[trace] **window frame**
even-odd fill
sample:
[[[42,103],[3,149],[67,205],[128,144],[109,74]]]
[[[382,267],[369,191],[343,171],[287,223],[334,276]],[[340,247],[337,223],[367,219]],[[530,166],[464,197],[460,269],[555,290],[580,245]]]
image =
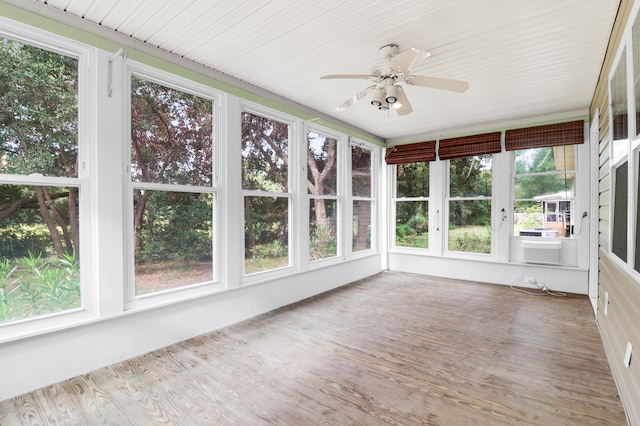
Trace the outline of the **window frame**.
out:
[[[223,173],[219,152],[223,132],[222,128],[224,108],[222,104],[224,97],[222,93],[193,81],[132,60],[126,60],[126,75],[123,99],[126,117],[124,124],[125,133],[123,155],[123,161],[126,167],[125,189],[123,194],[125,210],[125,268],[126,274],[124,311],[163,304],[184,299],[207,295],[223,290],[227,285],[220,280],[225,276],[224,264],[221,260],[221,211],[220,204],[223,197],[220,177]],[[212,151],[212,181],[210,186],[202,186],[166,183],[138,182],[132,180],[131,135],[131,79],[134,75],[139,78],[179,91],[207,99],[212,101],[213,130]],[[169,192],[177,192],[211,194],[213,206],[212,212],[212,280],[139,295],[135,295],[135,257],[134,242],[135,234],[133,216],[133,193],[135,189]]]
[[[92,89],[97,83],[95,75],[91,72],[89,64],[96,64],[98,54],[96,49],[70,39],[34,27],[21,24],[0,16],[0,36],[47,51],[76,59],[78,67],[78,95],[77,142],[78,146],[77,161],[77,177],[0,174],[0,183],[21,186],[62,186],[79,188],[78,206],[80,245],[79,253],[80,257],[80,307],[1,323],[2,336],[0,342],[14,339],[21,336],[39,334],[52,330],[66,327],[93,320],[98,315],[97,290],[92,284],[96,266],[96,258],[92,249],[95,239],[94,230],[96,222],[91,212],[95,192],[93,188],[95,183],[96,173],[92,158],[92,146],[93,130],[96,126],[95,118],[92,113],[95,96]]]
[[[277,277],[287,275],[299,268],[301,258],[304,258],[299,249],[300,245],[299,238],[300,227],[297,223],[297,219],[301,214],[299,205],[301,180],[298,173],[299,165],[298,135],[303,133],[299,127],[299,120],[291,116],[263,106],[249,102],[244,101],[240,103],[239,120],[238,126],[242,126],[242,114],[247,113],[255,115],[271,120],[287,124],[289,133],[288,140],[287,192],[272,192],[261,190],[244,189],[242,185],[242,177],[238,185],[241,193],[239,211],[241,225],[239,230],[240,246],[240,285],[251,284],[271,279]],[[246,274],[245,241],[245,199],[249,196],[284,198],[288,199],[288,265],[282,267]],[[241,169],[240,176],[242,175],[242,164],[238,163]],[[243,156],[240,151],[240,161]]]
[[[336,201],[336,255],[318,259],[311,259],[311,249],[307,250],[307,260],[311,268],[328,265],[326,264],[334,261],[344,259],[347,251],[345,248],[346,243],[345,234],[345,211],[346,159],[346,137],[345,135],[314,124],[309,124],[305,126],[303,137],[305,160],[308,149],[308,136],[311,132],[336,140],[336,195],[314,194],[310,193],[307,186],[308,166],[306,160],[304,163],[304,176],[300,176],[306,189],[306,217],[311,224],[311,202],[315,199],[322,199]],[[310,244],[310,228],[306,233]]]
[[[378,238],[377,231],[378,227],[377,216],[377,196],[378,192],[379,148],[373,145],[358,139],[349,137],[349,142],[347,147],[348,153],[346,167],[348,171],[347,188],[345,195],[348,201],[345,204],[345,224],[348,231],[344,234],[350,237],[345,239],[345,245],[349,248],[344,252],[351,257],[355,257],[364,256],[378,252]],[[371,189],[369,197],[353,195],[353,178],[352,149],[356,147],[369,152],[370,156],[371,169],[370,180]],[[353,247],[353,206],[355,201],[361,201],[370,202],[370,246],[368,249],[355,251]]]
[[[456,158],[445,160],[446,166],[445,168],[446,172],[444,197],[443,198],[444,208],[443,229],[447,231],[443,233],[443,249],[446,256],[464,259],[478,259],[482,258],[491,259],[495,259],[496,255],[496,241],[495,232],[493,228],[493,221],[495,205],[496,181],[493,168],[496,161],[496,154],[479,154],[471,157],[477,157],[487,155],[491,158],[491,196],[451,196],[451,178],[450,174],[451,168],[451,161]],[[449,245],[450,209],[452,201],[486,201],[490,202],[489,216],[490,232],[490,253],[469,252],[450,250]]]
[[[637,228],[640,211],[638,203],[638,188],[640,184],[640,159],[638,158],[640,150],[640,136],[637,119],[637,110],[640,105],[636,104],[635,94],[637,84],[634,73],[638,75],[638,70],[634,69],[634,58],[640,55],[640,46],[635,46],[633,38],[635,28],[640,30],[640,14],[638,14],[638,7],[634,7],[632,15],[634,23],[627,27],[609,73],[608,80],[609,105],[608,112],[611,125],[609,132],[609,161],[610,191],[611,195],[609,205],[609,239],[607,249],[613,261],[640,281],[640,273],[636,268],[636,251],[640,249]],[[627,187],[626,200],[627,204],[626,221],[626,259],[622,259],[614,250],[614,238],[616,203],[616,172],[624,163],[627,167]],[[614,112],[612,96],[614,79],[623,60],[625,64],[624,71],[626,76],[625,83],[627,118],[626,138],[615,140],[616,133],[613,127],[614,121]]]
[[[435,252],[433,247],[435,238],[431,229],[433,213],[433,192],[432,183],[434,179],[432,169],[437,161],[430,161],[426,162],[412,162],[403,164],[412,164],[427,163],[429,170],[429,175],[428,190],[429,196],[409,197],[398,197],[398,184],[397,180],[398,174],[398,167],[402,164],[393,164],[391,168],[391,186],[392,190],[391,207],[391,214],[392,220],[390,221],[388,241],[393,250],[412,252],[429,253]],[[428,245],[426,248],[397,245],[396,237],[397,227],[397,206],[399,202],[427,202],[427,219]]]
[[[570,170],[550,171],[516,173],[515,169],[516,161],[516,153],[523,150],[514,150],[511,154],[511,163],[513,168],[512,189],[512,201],[513,199],[512,209],[515,213],[515,203],[521,201],[536,201],[533,199],[516,198],[515,189],[515,185],[517,177],[530,176],[572,175],[574,176],[574,193],[572,198],[565,198],[549,201],[556,202],[558,207],[563,201],[572,203],[571,214],[571,225],[572,229],[570,235],[565,237],[554,237],[557,238],[575,238],[575,225],[581,220],[578,216],[577,209],[579,194],[579,189],[581,182],[580,162],[579,145],[571,144],[573,145],[564,145],[541,147],[554,149],[556,147],[562,147],[567,150],[570,146],[573,150],[574,162],[574,168]],[[516,235],[514,230],[515,226],[515,215],[511,225],[511,235],[515,237],[521,237],[520,235]],[[525,238],[542,238],[534,236],[526,236]],[[555,214],[559,214],[559,209],[557,208]],[[543,214],[547,214],[543,208]],[[532,149],[541,149],[539,148],[529,148]]]

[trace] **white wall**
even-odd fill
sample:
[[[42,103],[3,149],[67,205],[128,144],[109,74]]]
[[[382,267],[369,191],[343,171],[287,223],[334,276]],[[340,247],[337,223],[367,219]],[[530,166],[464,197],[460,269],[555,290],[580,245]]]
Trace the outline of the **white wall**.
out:
[[[584,268],[576,268],[534,265],[523,265],[519,263],[509,263],[428,256],[419,254],[395,253],[388,253],[389,270],[422,274],[504,285],[512,285],[524,287],[538,288],[524,282],[524,277],[533,277],[538,282],[543,284],[548,290],[581,294],[587,294],[588,288],[588,270]]]

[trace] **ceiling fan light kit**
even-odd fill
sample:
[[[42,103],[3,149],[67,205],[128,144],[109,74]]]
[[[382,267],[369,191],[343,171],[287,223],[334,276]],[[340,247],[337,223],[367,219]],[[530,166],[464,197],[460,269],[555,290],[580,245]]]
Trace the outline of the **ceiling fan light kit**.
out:
[[[375,83],[357,93],[337,107],[339,111],[345,110],[356,102],[372,93],[371,105],[381,110],[388,110],[390,105],[397,111],[398,115],[406,115],[413,111],[405,92],[401,84],[451,91],[462,93],[468,89],[469,84],[463,81],[416,75],[410,75],[410,69],[426,60],[431,55],[424,50],[413,48],[400,52],[397,44],[386,44],[379,49],[379,54],[383,58],[383,62],[375,66],[369,74],[355,74],[327,75],[320,78],[325,79],[370,79]]]

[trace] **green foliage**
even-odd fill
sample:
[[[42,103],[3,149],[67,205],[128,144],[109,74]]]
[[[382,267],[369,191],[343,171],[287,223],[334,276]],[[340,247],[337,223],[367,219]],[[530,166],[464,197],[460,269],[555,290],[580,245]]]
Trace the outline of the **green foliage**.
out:
[[[206,194],[157,191],[146,191],[146,207],[143,227],[135,234],[141,242],[137,247],[136,258],[136,263],[155,261],[199,261],[211,259],[212,249],[212,201],[210,195]]]
[[[485,196],[490,197],[492,194],[492,184],[491,155],[481,155],[481,156],[457,158],[450,160],[450,166],[449,170],[450,178],[450,197],[470,197]]]
[[[9,258],[14,258],[26,256],[30,253],[34,253],[40,255],[52,251],[51,240],[51,235],[45,225],[29,224],[4,226],[0,230],[0,253]]]
[[[408,164],[401,164],[397,166],[397,197],[429,197],[429,163],[410,163]]]
[[[483,253],[487,254],[491,253],[491,237],[489,232],[479,233],[478,229],[472,231],[463,230],[462,232],[449,232],[449,250],[456,251],[478,253]]]
[[[66,310],[80,307],[80,294],[79,265],[73,253],[49,259],[30,253],[26,256],[12,260],[5,258],[0,264],[0,322],[22,319]]]
[[[337,242],[335,236],[336,235],[331,226],[322,226],[318,225],[312,233],[309,243],[310,245],[310,256],[311,260],[317,260],[332,257],[337,255]]]

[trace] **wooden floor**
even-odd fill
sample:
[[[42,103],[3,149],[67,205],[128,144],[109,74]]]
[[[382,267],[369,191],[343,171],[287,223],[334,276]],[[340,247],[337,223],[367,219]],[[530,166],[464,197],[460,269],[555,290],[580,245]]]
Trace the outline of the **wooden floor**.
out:
[[[221,330],[0,403],[0,425],[75,424],[148,425],[353,425],[468,425],[626,425],[623,410],[610,372],[588,299],[584,296],[553,297],[525,295],[504,286],[473,283],[385,271],[371,278]]]

